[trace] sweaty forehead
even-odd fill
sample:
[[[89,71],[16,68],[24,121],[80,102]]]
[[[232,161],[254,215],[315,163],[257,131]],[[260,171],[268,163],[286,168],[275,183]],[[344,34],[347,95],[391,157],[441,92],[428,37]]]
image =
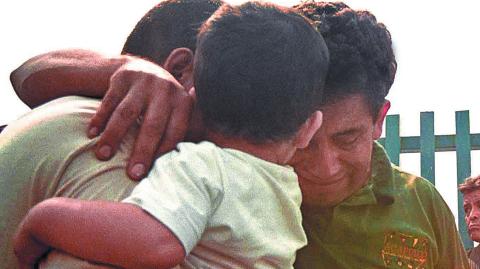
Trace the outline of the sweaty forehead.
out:
[[[362,95],[354,94],[337,100],[331,103],[322,106],[321,111],[323,112],[324,120],[324,126],[334,129],[341,129],[358,128],[366,124],[373,124],[373,120],[367,103]]]
[[[333,111],[337,113],[345,113],[357,111],[361,110],[363,112],[368,112],[368,104],[367,99],[364,95],[360,94],[347,94],[349,95],[339,96],[335,98],[328,98],[322,106],[322,110]]]

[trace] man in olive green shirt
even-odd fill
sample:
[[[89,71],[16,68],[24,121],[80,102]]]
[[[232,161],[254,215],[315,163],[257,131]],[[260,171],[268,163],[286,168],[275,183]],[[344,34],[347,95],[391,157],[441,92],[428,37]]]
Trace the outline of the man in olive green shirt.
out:
[[[304,213],[304,225],[308,238],[308,246],[298,253],[296,268],[466,268],[463,246],[459,238],[454,219],[447,205],[431,183],[424,179],[402,171],[391,163],[381,145],[374,142],[372,164],[372,175],[365,186],[334,207],[316,212]]]
[[[306,2],[296,7],[310,18],[319,22],[317,26],[324,37],[330,52],[331,60],[325,91],[325,104],[322,108],[325,121],[308,148],[297,153],[292,163],[298,175],[303,197],[302,212],[309,245],[297,252],[296,268],[468,268],[465,253],[457,231],[454,218],[448,207],[434,187],[424,179],[401,171],[390,163],[384,150],[374,141],[381,136],[384,119],[391,103],[385,99],[394,80],[396,65],[390,35],[383,24],[377,22],[374,16],[366,11],[355,11],[340,3],[310,3]]]

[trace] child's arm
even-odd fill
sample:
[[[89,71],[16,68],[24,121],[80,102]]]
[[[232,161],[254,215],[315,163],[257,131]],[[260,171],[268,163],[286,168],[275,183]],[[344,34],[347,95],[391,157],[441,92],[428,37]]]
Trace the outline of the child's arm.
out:
[[[88,260],[119,266],[123,268],[169,268],[181,262],[185,256],[185,252],[181,243],[170,230],[139,207],[131,204],[99,201],[85,201],[63,198],[53,198],[40,203],[32,209],[25,218],[19,228],[15,237],[15,252],[23,268],[33,268],[34,263],[51,248],[60,249],[75,256]]]

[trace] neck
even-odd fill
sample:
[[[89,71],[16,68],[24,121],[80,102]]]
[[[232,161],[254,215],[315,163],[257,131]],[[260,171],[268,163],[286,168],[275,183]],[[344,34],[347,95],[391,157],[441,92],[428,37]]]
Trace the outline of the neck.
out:
[[[236,137],[228,137],[218,133],[210,131],[206,131],[206,140],[210,141],[214,143],[218,146],[224,148],[229,148],[234,149],[250,154],[266,161],[282,165],[287,163],[293,155],[295,148],[289,141],[281,142],[269,142],[258,144],[259,143],[254,143],[244,139]]]

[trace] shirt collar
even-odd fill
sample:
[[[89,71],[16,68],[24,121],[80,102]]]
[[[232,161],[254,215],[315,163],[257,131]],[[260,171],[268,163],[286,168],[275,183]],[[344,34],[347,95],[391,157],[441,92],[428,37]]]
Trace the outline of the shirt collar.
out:
[[[375,141],[373,147],[371,169],[372,171],[371,176],[367,184],[362,188],[344,201],[340,205],[352,206],[374,204],[389,205],[394,202],[394,192],[393,171],[392,166],[385,150],[379,143]]]

